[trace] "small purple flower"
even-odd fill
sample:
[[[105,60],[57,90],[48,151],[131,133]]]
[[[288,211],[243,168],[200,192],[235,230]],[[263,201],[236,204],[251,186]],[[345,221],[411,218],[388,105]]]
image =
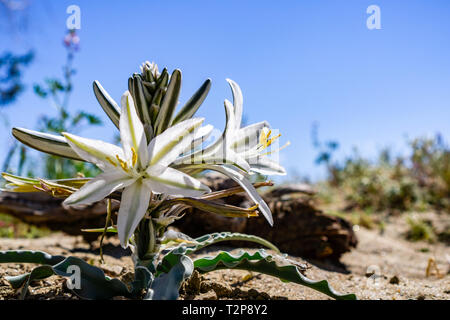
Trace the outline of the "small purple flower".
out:
[[[75,30],[70,30],[64,38],[63,42],[65,47],[72,50],[78,50],[79,48],[80,39]]]

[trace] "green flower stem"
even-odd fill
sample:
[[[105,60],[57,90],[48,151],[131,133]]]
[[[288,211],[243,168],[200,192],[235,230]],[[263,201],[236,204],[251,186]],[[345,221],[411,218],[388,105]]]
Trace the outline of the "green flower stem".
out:
[[[104,263],[103,252],[103,244],[104,238],[107,232],[109,223],[110,223],[111,219],[111,199],[108,198],[107,201],[107,215],[105,225],[100,241],[100,251],[101,263]]]

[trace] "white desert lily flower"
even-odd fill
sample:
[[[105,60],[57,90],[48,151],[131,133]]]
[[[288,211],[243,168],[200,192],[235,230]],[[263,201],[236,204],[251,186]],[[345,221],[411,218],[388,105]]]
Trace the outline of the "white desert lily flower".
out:
[[[279,138],[281,134],[272,137],[270,127],[267,120],[243,127],[241,127],[243,111],[243,97],[242,92],[237,83],[230,79],[226,79],[232,89],[233,97],[233,106],[227,99],[225,102],[225,108],[227,115],[227,119],[230,119],[227,128],[225,140],[229,148],[235,151],[238,155],[246,160],[250,166],[250,171],[266,175],[286,175],[285,169],[276,162],[266,156],[276,152],[289,145],[289,142],[278,150],[267,152],[267,148],[277,139]]]
[[[122,148],[102,141],[83,138],[67,133],[63,133],[70,146],[82,159],[98,166],[103,172],[74,193],[63,202],[68,205],[83,204],[89,204],[103,199],[116,190],[123,189],[117,224],[119,238],[122,246],[126,247],[138,224],[145,214],[148,208],[152,191],[155,195],[161,193],[171,196],[197,196],[211,190],[205,185],[187,174],[168,166],[191,144],[195,136],[193,131],[202,124],[203,118],[195,118],[183,121],[165,131],[151,140],[148,146],[143,125],[138,117],[131,94],[127,91],[122,97],[121,103],[122,105],[119,125]]]
[[[266,175],[286,175],[285,169],[276,162],[267,157],[268,154],[279,151],[266,152],[266,150],[278,136],[272,137],[268,122],[264,121],[241,128],[243,109],[243,98],[242,93],[238,85],[234,81],[227,79],[233,94],[233,104],[229,101],[225,99],[226,123],[222,136],[209,146],[196,152],[178,158],[174,164],[182,170],[208,169],[217,171],[227,176],[237,182],[247,193],[252,200],[258,205],[258,209],[272,226],[273,224],[273,218],[270,209],[258,193],[249,180],[247,176],[248,173],[258,173]]]
[[[270,154],[277,152],[289,144],[289,142],[280,149],[268,152],[267,149],[280,135],[272,137],[268,122],[264,121],[243,127],[241,127],[243,110],[243,97],[239,85],[230,79],[227,79],[233,94],[233,104],[229,101],[225,99],[226,125],[221,138],[217,140],[210,146],[193,154],[181,157],[175,161],[175,164],[203,163],[212,164],[234,164],[242,169],[251,173],[258,173],[266,175],[285,175],[286,171],[281,165],[267,157]],[[223,159],[223,163],[217,162],[217,159]]]

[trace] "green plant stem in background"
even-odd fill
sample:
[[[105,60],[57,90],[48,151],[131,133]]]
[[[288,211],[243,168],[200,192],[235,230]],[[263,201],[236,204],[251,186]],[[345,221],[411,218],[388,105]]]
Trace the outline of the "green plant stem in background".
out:
[[[62,67],[63,71],[63,78],[46,78],[43,84],[34,84],[34,90],[35,94],[49,103],[56,109],[56,116],[42,115],[38,122],[39,131],[59,134],[62,132],[78,132],[86,125],[91,126],[101,125],[102,123],[99,117],[93,114],[83,111],[72,112],[69,107],[71,95],[73,91],[73,76],[77,73],[73,65],[78,46],[65,42],[66,53],[66,61]],[[52,179],[59,179],[71,177],[78,175],[87,176],[94,176],[99,173],[98,169],[91,164],[46,154],[44,154],[43,169],[42,175]],[[17,144],[13,144],[8,153],[3,165],[4,172],[12,172],[10,163],[18,152],[19,162],[16,173],[21,176],[25,171],[28,177],[36,174],[37,168],[33,162],[33,158],[26,148],[17,148]],[[77,35],[71,31],[68,33],[73,37]]]

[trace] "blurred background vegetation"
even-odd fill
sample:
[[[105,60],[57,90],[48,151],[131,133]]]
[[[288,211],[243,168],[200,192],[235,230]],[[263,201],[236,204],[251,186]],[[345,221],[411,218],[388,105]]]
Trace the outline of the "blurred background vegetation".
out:
[[[373,229],[378,219],[378,226],[383,229],[383,222],[375,217],[376,213],[386,213],[392,215],[405,214],[410,229],[405,236],[410,240],[425,240],[431,242],[437,240],[433,228],[429,221],[422,219],[417,215],[409,215],[413,212],[417,213],[429,211],[433,211],[439,214],[450,214],[450,147],[440,134],[431,137],[418,137],[407,142],[409,149],[406,156],[400,155],[394,156],[394,152],[388,148],[381,150],[375,160],[368,159],[359,154],[358,150],[354,149],[353,154],[343,159],[336,159],[334,155],[339,147],[339,143],[333,140],[325,141],[318,141],[318,127],[315,123],[312,132],[313,144],[317,151],[316,164],[326,167],[326,180],[317,182],[320,203],[331,206],[333,213],[352,218],[354,223]],[[439,239],[448,242],[450,231],[447,225],[440,234]]]
[[[47,100],[49,105],[54,107],[57,111],[56,116],[50,116],[44,113],[39,117],[36,130],[43,132],[55,133],[68,132],[78,133],[84,126],[94,126],[102,124],[101,120],[93,114],[82,110],[72,111],[70,108],[70,97],[73,90],[72,78],[76,75],[76,70],[73,65],[76,52],[79,48],[80,39],[74,30],[68,31],[63,40],[63,44],[67,52],[65,63],[62,67],[62,78],[45,77],[42,83],[35,83],[33,87],[35,94],[41,98]],[[19,175],[25,175],[29,176],[42,175],[51,179],[55,179],[68,178],[76,176],[93,176],[99,173],[95,166],[82,162],[44,154],[40,154],[37,162],[26,147],[22,145],[18,142],[14,141],[3,164],[3,171]],[[10,64],[26,64],[32,59],[27,56],[14,58]],[[13,72],[9,71],[7,78],[11,81],[15,81],[19,83],[20,75],[19,71]],[[11,102],[22,89],[18,83],[19,89],[10,94],[9,102]],[[11,162],[17,152],[18,154],[18,163]],[[36,163],[43,163],[42,171]],[[13,90],[7,89],[6,93]]]

